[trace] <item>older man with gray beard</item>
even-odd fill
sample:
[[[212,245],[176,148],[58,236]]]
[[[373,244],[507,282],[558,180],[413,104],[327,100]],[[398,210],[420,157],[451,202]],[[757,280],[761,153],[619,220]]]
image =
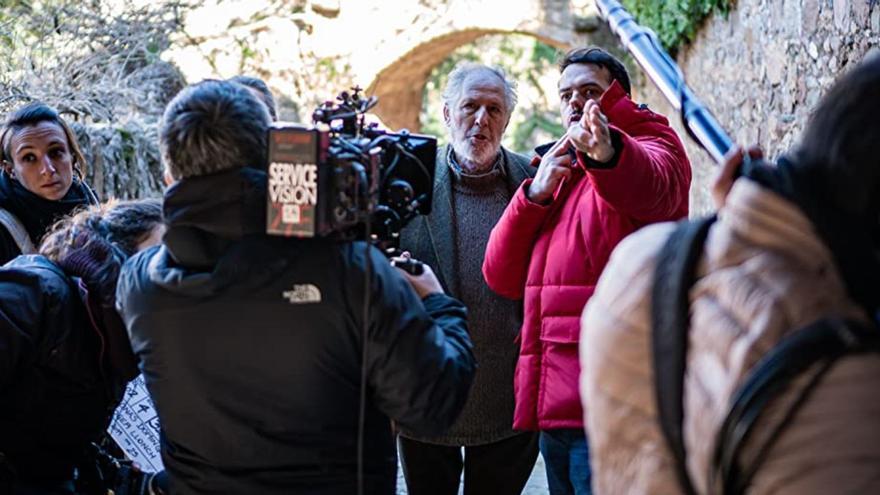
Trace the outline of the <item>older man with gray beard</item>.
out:
[[[502,69],[469,62],[460,64],[450,73],[444,93],[443,115],[451,143],[438,150],[432,214],[409,224],[402,236],[402,247],[434,268],[445,290],[468,306],[470,333],[479,367],[464,410],[453,426],[443,435],[430,437],[418,436],[404,430],[401,434],[399,445],[409,493],[413,495],[457,495],[463,467],[465,494],[519,494],[527,481],[537,456],[536,434],[516,432],[511,428],[514,406],[513,375],[519,349],[515,341],[522,322],[522,304],[496,296],[486,285],[480,272],[489,233],[522,181],[534,175],[529,158],[501,148],[501,139],[516,103],[515,88]]]

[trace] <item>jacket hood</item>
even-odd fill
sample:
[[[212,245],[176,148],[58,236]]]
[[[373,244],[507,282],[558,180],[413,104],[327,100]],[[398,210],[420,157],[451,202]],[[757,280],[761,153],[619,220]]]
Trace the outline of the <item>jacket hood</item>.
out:
[[[283,239],[267,239],[248,238],[235,242],[229,243],[227,249],[220,254],[212,266],[204,267],[188,267],[177,262],[167,246],[156,246],[136,255],[136,263],[146,263],[150,281],[167,291],[190,297],[210,297],[223,292],[228,292],[232,286],[235,293],[246,293],[270,281],[289,264],[287,255],[279,244]],[[294,252],[296,244],[287,242],[285,247],[287,251]]]
[[[266,173],[249,167],[210,175],[183,179],[167,190],[164,200],[164,214],[167,227],[162,246],[152,248],[136,256],[136,263],[149,263],[148,272],[151,280],[159,286],[170,291],[196,297],[210,296],[233,285],[239,290],[245,291],[262,284],[287,265],[287,258],[297,245],[284,238],[275,238],[265,235],[266,204]]]
[[[39,270],[45,270],[51,272],[57,277],[66,278],[67,276],[63,269],[44,256],[37,254],[32,254],[28,255],[20,255],[3,266],[11,268],[20,268],[30,270],[36,269]]]
[[[115,309],[115,293],[120,268],[124,259],[107,239],[80,237],[74,243],[56,263],[70,277],[76,277],[80,296],[84,303],[89,316],[89,320],[98,333],[102,342],[100,360],[105,368],[111,370],[111,376],[120,378],[112,384],[117,388],[112,391],[113,397],[120,397],[127,383],[138,375],[137,361],[131,350],[126,329]]]
[[[164,199],[164,216],[167,227],[163,242],[172,258],[180,264],[189,267],[210,267],[232,242],[247,236],[265,234],[266,205],[266,173],[249,167],[215,174],[188,178],[179,181],[167,190]]]
[[[107,373],[111,396],[117,399],[121,396],[126,384],[138,374],[137,362],[131,350],[125,327],[114,308],[113,297],[108,299],[99,286],[82,270],[83,264],[78,265],[77,269],[70,265],[59,265],[42,255],[23,255],[6,264],[7,267],[20,269],[35,273],[48,284],[69,287],[70,291],[78,296],[78,300],[88,316],[88,322],[102,343],[98,355],[99,364]]]

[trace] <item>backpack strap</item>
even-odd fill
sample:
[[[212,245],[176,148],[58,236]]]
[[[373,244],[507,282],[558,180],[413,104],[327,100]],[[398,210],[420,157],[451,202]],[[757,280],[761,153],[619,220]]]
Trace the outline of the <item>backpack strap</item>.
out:
[[[683,418],[683,386],[687,355],[689,320],[689,290],[695,281],[696,270],[709,229],[717,217],[711,216],[703,219],[680,222],[659,253],[652,290],[652,344],[654,387],[660,427],[674,457],[677,476],[685,494],[692,495],[696,493],[687,471],[682,428]]]
[[[4,226],[14,240],[22,254],[31,254],[36,253],[36,249],[27,231],[20,221],[12,213],[0,207],[0,225]]]
[[[744,493],[773,444],[824,375],[838,359],[846,355],[869,352],[880,353],[880,331],[876,327],[832,317],[827,317],[817,321],[789,335],[779,343],[754,366],[744,382],[733,396],[728,414],[723,423],[717,439],[712,475],[721,481],[722,493],[727,495]],[[813,366],[820,364],[818,371],[801,391],[777,429],[770,434],[748,466],[741,466],[738,462],[738,457],[761,413],[769,403],[791,386],[791,382]]]

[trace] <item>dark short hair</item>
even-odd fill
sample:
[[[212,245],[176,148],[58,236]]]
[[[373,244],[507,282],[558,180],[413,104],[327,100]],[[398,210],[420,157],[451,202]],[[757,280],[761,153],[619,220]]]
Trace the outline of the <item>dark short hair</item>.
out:
[[[880,138],[880,70],[880,56],[875,56],[860,63],[841,77],[827,93],[813,112],[791,159],[780,163],[778,174],[786,172],[787,186],[782,188],[799,205],[830,249],[846,285],[850,297],[872,314],[880,315],[880,291],[877,284],[880,279]]]
[[[76,172],[82,177],[86,163],[84,156],[79,145],[75,134],[69,125],[54,108],[40,102],[31,102],[16,110],[8,116],[0,133],[0,160],[5,163],[13,163],[10,147],[13,136],[25,128],[35,126],[43,122],[49,122],[58,125],[64,133],[67,140],[68,147],[73,158],[73,165]]]
[[[795,165],[809,170],[816,179],[814,183],[823,187],[824,197],[843,212],[854,214],[871,214],[876,218],[880,204],[880,56],[874,56],[858,65],[840,78],[823,98],[813,112],[797,147]],[[874,212],[867,211],[873,207]]]
[[[565,54],[559,62],[559,68],[560,72],[564,71],[567,66],[574,64],[591,64],[606,68],[609,72],[613,80],[618,81],[628,95],[631,94],[631,85],[628,73],[622,62],[606,51],[597,47],[585,47],[571,50]]]
[[[270,121],[268,110],[251,91],[239,84],[227,81],[207,80],[187,87],[178,94],[168,105],[165,111],[160,129],[160,144],[163,160],[168,171],[174,179],[206,175],[247,166],[263,169],[267,156],[267,132]]]
[[[255,77],[244,75],[238,75],[227,79],[230,81],[256,90],[259,94],[263,102],[266,106],[273,121],[278,120],[275,100],[271,91],[265,82],[261,79]]]

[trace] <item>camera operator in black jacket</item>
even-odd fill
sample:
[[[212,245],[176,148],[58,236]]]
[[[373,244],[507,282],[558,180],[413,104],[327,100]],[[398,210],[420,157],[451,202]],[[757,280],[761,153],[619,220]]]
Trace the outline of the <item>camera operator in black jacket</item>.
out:
[[[453,422],[464,403],[475,370],[463,304],[445,295],[430,269],[414,278],[391,266],[378,250],[365,243],[271,237],[265,234],[265,209],[268,112],[248,90],[229,82],[207,81],[186,88],[168,105],[160,129],[160,142],[167,173],[175,181],[163,198],[167,229],[162,245],[130,260],[125,266],[118,285],[118,303],[159,415],[163,433],[162,455],[173,493],[279,493],[356,494],[362,370],[366,377],[363,447],[365,493],[391,495],[395,488],[396,461],[390,419],[412,431],[439,433]]]

